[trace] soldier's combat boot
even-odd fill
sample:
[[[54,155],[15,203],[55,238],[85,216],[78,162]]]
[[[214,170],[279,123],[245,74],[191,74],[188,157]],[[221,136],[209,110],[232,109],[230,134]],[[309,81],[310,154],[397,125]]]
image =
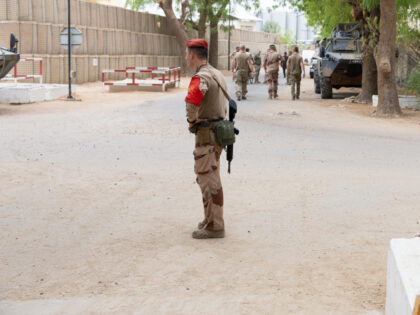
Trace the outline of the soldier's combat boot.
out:
[[[237,100],[240,101],[241,100],[241,96],[237,96]]]
[[[274,99],[278,98],[278,95],[276,93],[274,96]]]
[[[199,228],[197,229],[202,229],[207,225],[208,221],[205,217],[205,219],[203,221],[199,222],[197,227]]]
[[[273,98],[271,94],[270,93],[268,99],[272,100],[271,99]]]
[[[247,99],[246,96],[242,96],[242,99],[245,100]]]
[[[296,94],[296,99],[299,100],[299,96],[297,95]]]
[[[192,234],[192,238],[197,239],[220,238],[224,238],[225,235],[224,230],[216,231],[209,230],[205,229],[198,229],[200,230],[195,230]]]
[[[295,94],[294,96],[293,94],[292,100],[295,100],[296,98]]]

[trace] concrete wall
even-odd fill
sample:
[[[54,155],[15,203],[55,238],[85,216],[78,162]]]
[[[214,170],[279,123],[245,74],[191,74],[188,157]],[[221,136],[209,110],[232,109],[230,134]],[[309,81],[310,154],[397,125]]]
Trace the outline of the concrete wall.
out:
[[[76,82],[80,83],[100,80],[101,70],[107,68],[124,68],[129,65],[143,66],[180,66],[179,52],[176,40],[167,24],[166,19],[162,17],[111,6],[106,6],[79,0],[72,0],[72,25],[77,27],[83,34],[83,44],[77,49],[73,51],[72,68],[77,73]],[[44,61],[44,82],[63,83],[67,81],[67,51],[59,45],[59,33],[67,25],[67,0],[0,0],[0,45],[9,47],[9,36],[12,31],[20,40],[19,47],[22,57],[42,57]],[[39,73],[39,62],[21,62],[18,68],[18,74]],[[93,66],[93,59],[98,59],[98,66]],[[109,74],[110,79],[117,78],[118,75]]]
[[[101,79],[101,71],[108,68],[119,69],[129,66],[180,66],[179,49],[175,38],[164,17],[128,10],[118,7],[101,5],[80,0],[71,0],[72,24],[83,32],[83,44],[73,52],[72,69],[77,72],[76,83],[93,82]],[[12,31],[20,39],[19,47],[22,57],[42,57],[44,61],[44,71],[43,76],[44,82],[55,83],[65,83],[67,79],[67,52],[59,44],[59,33],[67,24],[67,0],[0,0],[0,46],[9,47],[9,36]],[[250,47],[252,51],[259,49],[265,50],[275,40],[273,35],[264,33],[241,30],[234,30],[232,35],[231,52],[238,44],[243,43]],[[227,34],[220,31],[219,40],[219,68],[227,69]],[[20,62],[18,68],[18,74],[39,74],[39,62]],[[109,79],[121,78],[121,74],[108,74]],[[98,60],[98,65],[94,67],[94,59]]]

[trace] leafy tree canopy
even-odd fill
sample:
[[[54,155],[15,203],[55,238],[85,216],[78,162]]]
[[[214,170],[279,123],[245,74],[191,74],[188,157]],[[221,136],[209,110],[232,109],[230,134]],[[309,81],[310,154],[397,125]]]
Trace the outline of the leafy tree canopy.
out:
[[[278,34],[280,31],[280,25],[276,22],[272,20],[268,20],[270,21],[266,21],[263,26],[263,31],[267,33],[276,34]]]

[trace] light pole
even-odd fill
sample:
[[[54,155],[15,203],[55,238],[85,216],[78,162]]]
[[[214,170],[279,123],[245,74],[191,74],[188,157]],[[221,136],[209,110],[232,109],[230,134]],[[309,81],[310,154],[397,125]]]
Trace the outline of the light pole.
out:
[[[228,29],[228,70],[230,70],[231,63],[230,60],[230,55],[231,37],[231,5],[229,0],[228,17],[228,24],[229,28]]]
[[[298,42],[298,21],[299,15],[297,10],[296,12],[296,35],[295,39],[296,38],[295,43],[297,46]]]
[[[69,93],[67,97],[67,100],[74,100],[71,89],[71,31],[70,27],[71,21],[71,9],[70,0],[68,0],[68,85]]]

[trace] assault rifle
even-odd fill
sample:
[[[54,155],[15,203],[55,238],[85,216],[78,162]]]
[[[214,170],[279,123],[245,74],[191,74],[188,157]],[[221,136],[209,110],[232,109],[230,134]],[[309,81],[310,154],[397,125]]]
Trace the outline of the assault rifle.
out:
[[[233,123],[234,125],[235,114],[236,116],[237,110],[237,105],[236,103],[233,99],[229,98],[229,121]],[[230,175],[230,168],[231,162],[233,159],[233,144],[229,145],[228,145],[226,149],[227,154],[228,168],[228,172]],[[239,130],[236,128],[234,128],[235,135],[237,135],[239,134]]]

